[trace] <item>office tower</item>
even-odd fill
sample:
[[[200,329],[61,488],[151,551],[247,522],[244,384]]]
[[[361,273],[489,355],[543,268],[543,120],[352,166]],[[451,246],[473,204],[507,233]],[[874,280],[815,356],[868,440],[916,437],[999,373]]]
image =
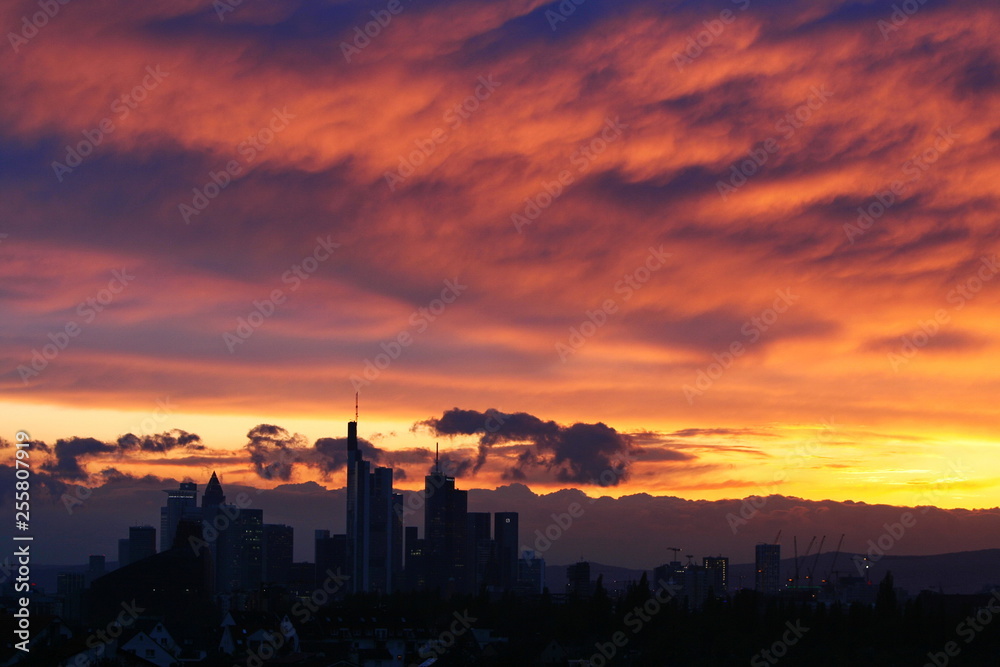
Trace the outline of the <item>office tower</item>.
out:
[[[490,566],[494,561],[494,544],[491,538],[491,515],[487,512],[468,512],[467,517],[467,536],[468,540],[466,551],[468,559],[467,568],[469,580],[469,588],[471,592],[478,592],[491,581],[488,575]]]
[[[81,621],[82,611],[82,599],[87,585],[85,573],[64,573],[57,573],[57,596],[62,597],[63,610],[62,617],[77,622]]]
[[[766,544],[762,543],[756,545],[755,570],[755,589],[759,592],[770,595],[776,595],[780,589],[780,544]]]
[[[517,581],[518,569],[519,536],[518,531],[518,512],[496,512],[494,516],[494,536],[497,566],[499,574],[497,584],[503,589],[508,590],[513,589]]]
[[[318,587],[316,582],[317,576],[317,569],[316,564],[309,562],[301,562],[297,563],[293,563],[290,569],[288,588],[293,595],[300,597],[308,597],[314,594]],[[323,578],[319,579],[322,583]]]
[[[517,563],[518,569],[517,582],[514,589],[518,594],[529,595],[541,594],[545,587],[545,560],[538,557],[534,551],[525,550]]]
[[[728,573],[729,561],[728,557],[704,557],[703,562],[704,567],[712,572],[710,579],[710,585],[713,587],[715,596],[720,597],[724,596],[727,592],[728,586]]]
[[[284,585],[288,584],[291,565],[293,561],[293,526],[278,524],[264,524],[263,529],[263,582]]]
[[[216,592],[221,593],[231,593],[235,592],[256,593],[259,589],[262,577],[263,543],[263,510],[242,508],[225,504],[219,510],[228,520],[227,525],[218,530],[216,566]]]
[[[567,567],[567,593],[581,597],[589,597],[592,593],[590,562],[582,561]]]
[[[119,568],[127,566],[130,562],[129,557],[129,552],[130,540],[127,538],[122,538],[118,540],[118,564]]]
[[[346,574],[348,570],[348,540],[346,534],[338,534],[331,536],[328,530],[316,530],[314,558],[315,565],[314,584],[318,589],[329,576],[328,572],[335,574]]]
[[[222,489],[221,484],[214,470],[202,498],[202,507],[220,506],[225,503],[225,496]]]
[[[379,467],[372,470],[370,462],[365,461],[358,447],[357,421],[348,422],[347,509],[347,561],[351,592],[373,592],[387,594],[395,590],[402,573],[402,495],[393,491],[393,468]]]
[[[369,526],[370,504],[370,464],[364,460],[358,448],[357,433],[357,422],[348,422],[348,437],[347,492],[346,507],[349,573],[350,577],[350,590],[355,593],[368,591],[368,569],[370,561],[370,533]]]
[[[88,585],[95,580],[106,573],[106,561],[104,555],[89,555],[88,568],[85,580]]]
[[[386,467],[376,467],[371,476],[370,485],[371,497],[369,503],[370,515],[368,585],[365,590],[386,594],[395,589],[396,579],[400,574],[402,549],[401,539],[402,529],[402,515],[394,509],[394,496],[399,495],[393,493],[393,469]]]
[[[425,477],[425,528],[427,585],[429,589],[438,589],[446,596],[469,591],[469,582],[466,574],[467,492],[456,489],[454,478],[443,474],[437,459],[433,472]]]
[[[711,595],[717,594],[712,588],[719,570],[689,563],[684,570],[683,587],[688,609],[697,610],[702,608]]]
[[[161,507],[160,546],[160,551],[164,551],[173,547],[178,523],[183,519],[193,517],[197,512],[197,484],[190,482],[182,482],[178,490],[164,490],[168,495],[166,506]]]
[[[156,554],[156,531],[154,527],[150,526],[133,526],[129,528],[128,549],[129,562],[133,563]]]
[[[414,526],[406,526],[405,531],[405,551],[406,555],[405,566],[405,574],[406,586],[408,590],[426,590],[426,561],[425,557],[426,541],[418,538],[418,529]]]

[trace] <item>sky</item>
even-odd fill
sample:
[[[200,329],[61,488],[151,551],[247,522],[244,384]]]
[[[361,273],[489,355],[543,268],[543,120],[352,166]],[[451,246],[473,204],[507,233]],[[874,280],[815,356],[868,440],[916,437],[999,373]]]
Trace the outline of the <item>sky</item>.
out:
[[[155,478],[206,482],[213,469],[227,482],[265,488],[314,482],[329,490],[343,487],[345,423],[356,414],[368,456],[397,470],[397,486],[418,490],[438,444],[465,489],[527,488],[543,495],[577,487],[594,497],[625,498],[638,494],[710,501],[776,494],[808,500],[973,509],[1000,506],[997,381],[1000,251],[996,216],[1000,119],[1000,11],[982,2],[615,2],[241,2],[195,0],[137,5],[103,2],[61,4],[47,17],[34,2],[6,2],[0,10],[7,41],[0,54],[0,416],[6,459],[21,430],[32,443],[35,471],[57,499],[66,487]]]

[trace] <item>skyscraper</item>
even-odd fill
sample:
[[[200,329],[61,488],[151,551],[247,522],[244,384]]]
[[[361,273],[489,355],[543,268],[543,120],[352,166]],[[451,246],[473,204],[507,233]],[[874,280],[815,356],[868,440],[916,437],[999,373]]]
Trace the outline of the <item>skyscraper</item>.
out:
[[[491,516],[489,512],[468,512],[467,517],[467,534],[468,542],[466,551],[468,559],[469,587],[472,592],[479,592],[481,588],[489,583],[489,569],[492,565],[495,570],[494,542],[491,538]]]
[[[567,567],[567,594],[582,597],[589,597],[592,593],[590,562],[581,561]]]
[[[519,549],[518,512],[496,512],[494,516],[494,536],[496,556],[498,571],[498,584],[502,589],[509,590],[513,589],[517,581],[518,571],[518,553]]]
[[[351,592],[368,592],[391,593],[399,584],[402,568],[402,495],[393,492],[393,468],[378,467],[372,472],[370,462],[365,461],[358,447],[357,421],[348,422],[347,509],[347,561]]]
[[[776,595],[780,589],[780,544],[756,544],[755,571],[755,589],[759,592],[770,595]]]
[[[728,557],[704,557],[703,562],[704,567],[713,572],[710,583],[714,590],[715,596],[725,596],[728,586],[728,571],[729,561]]]
[[[263,582],[284,585],[288,585],[291,566],[293,561],[293,552],[294,534],[292,526],[277,524],[264,524],[263,529]]]
[[[469,583],[467,575],[467,492],[456,489],[455,479],[441,472],[439,461],[436,461],[434,471],[425,477],[425,538],[427,586],[431,589],[438,589],[445,595],[469,592]]]
[[[241,592],[254,595],[259,589],[263,572],[263,512],[259,509],[240,508],[232,505],[224,505],[224,515],[229,522],[218,532],[216,566],[216,592],[221,593]]]
[[[349,574],[350,578],[350,590],[354,593],[367,591],[368,581],[368,568],[370,560],[370,535],[369,526],[370,504],[370,464],[364,460],[358,448],[357,433],[357,421],[348,422],[348,438],[347,489],[346,508]]]
[[[197,511],[197,484],[192,482],[181,482],[178,490],[164,490],[168,495],[166,506],[161,507],[160,546],[160,552],[172,548],[178,523],[184,518],[193,518]]]
[[[150,526],[133,526],[129,528],[128,549],[129,564],[153,556],[156,552],[156,531],[154,527]]]

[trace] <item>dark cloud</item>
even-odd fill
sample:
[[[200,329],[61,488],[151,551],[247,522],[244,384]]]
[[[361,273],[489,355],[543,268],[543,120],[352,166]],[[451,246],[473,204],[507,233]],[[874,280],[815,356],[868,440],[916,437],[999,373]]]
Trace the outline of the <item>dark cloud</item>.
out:
[[[565,426],[522,412],[508,414],[492,409],[482,412],[455,408],[442,414],[440,418],[431,418],[415,425],[427,427],[437,435],[479,435],[479,447],[472,473],[476,472],[485,464],[492,446],[499,443],[525,443],[531,446],[518,456],[515,464],[504,473],[504,479],[523,479],[526,470],[541,467],[553,472],[558,481],[606,485],[616,485],[627,477],[629,459],[636,452],[631,438],[602,423],[591,424],[581,423]]]
[[[291,434],[283,428],[268,424],[259,424],[247,433],[248,441],[245,446],[255,471],[261,478],[287,481],[291,479],[294,465],[299,464],[315,469],[326,479],[332,474],[347,467],[347,438],[337,438],[325,437],[317,439],[312,446],[307,445],[306,439],[298,434]],[[358,447],[364,459],[376,463],[382,463],[386,457],[386,453],[365,439],[358,438]]]
[[[54,454],[55,458],[44,461],[40,468],[61,479],[75,481],[86,480],[90,475],[82,464],[82,460],[140,452],[152,452],[161,453],[177,449],[205,450],[198,435],[177,429],[159,434],[139,436],[130,433],[122,436],[115,443],[107,443],[90,437],[84,438],[75,437],[58,440],[52,448],[41,442],[33,442],[32,447]]]
[[[88,477],[88,472],[80,465],[79,458],[94,457],[117,452],[117,447],[92,438],[75,438],[61,439],[56,442],[54,448],[56,458],[42,463],[41,468],[59,478],[73,481],[84,480]]]
[[[166,452],[176,448],[185,448],[197,450],[205,449],[199,436],[179,429],[159,434],[148,435],[140,437],[130,433],[119,438],[117,444],[122,451]]]

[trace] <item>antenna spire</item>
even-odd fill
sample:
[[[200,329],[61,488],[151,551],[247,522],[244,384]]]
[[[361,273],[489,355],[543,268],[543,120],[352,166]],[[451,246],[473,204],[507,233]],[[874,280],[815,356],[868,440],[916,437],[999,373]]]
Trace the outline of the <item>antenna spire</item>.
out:
[[[437,473],[440,473],[439,456],[439,443],[435,442],[435,469]]]
[[[355,422],[359,421],[358,420],[359,404],[359,392],[356,392],[356,403],[355,418]]]

